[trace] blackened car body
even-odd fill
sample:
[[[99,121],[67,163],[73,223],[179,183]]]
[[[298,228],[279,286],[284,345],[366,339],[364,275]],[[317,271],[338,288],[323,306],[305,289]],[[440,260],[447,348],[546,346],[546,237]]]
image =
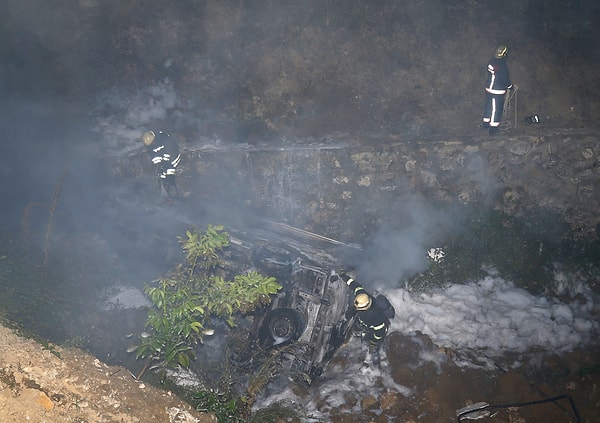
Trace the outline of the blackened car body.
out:
[[[278,349],[285,350],[286,365],[293,375],[309,383],[320,374],[337,349],[348,339],[352,323],[344,318],[350,303],[349,292],[344,282],[333,273],[344,266],[340,259],[331,255],[328,250],[340,252],[359,248],[351,244],[345,244],[284,225],[276,225],[277,232],[262,232],[253,230],[251,234],[239,231],[230,234],[231,247],[229,260],[241,261],[245,256],[262,275],[275,277],[282,288],[269,305],[254,316],[248,339],[248,350],[255,351],[257,346],[261,350]]]

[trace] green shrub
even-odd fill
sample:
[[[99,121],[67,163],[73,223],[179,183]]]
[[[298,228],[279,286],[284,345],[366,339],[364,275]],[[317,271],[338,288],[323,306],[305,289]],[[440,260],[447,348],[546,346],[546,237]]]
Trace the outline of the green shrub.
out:
[[[179,241],[186,258],[186,263],[175,268],[170,276],[159,280],[157,286],[146,286],[145,291],[154,307],[149,311],[146,326],[151,332],[149,337],[145,338],[137,349],[137,358],[147,358],[157,362],[155,366],[161,368],[181,366],[187,368],[194,357],[193,347],[202,342],[204,336],[212,334],[211,319],[217,317],[223,319],[231,327],[236,326],[235,317],[270,303],[272,295],[282,288],[273,277],[266,277],[254,271],[234,276],[232,280],[209,273],[222,263],[220,255],[229,244],[229,236],[222,226],[209,226],[203,234],[193,230],[186,232],[186,238],[180,238]]]

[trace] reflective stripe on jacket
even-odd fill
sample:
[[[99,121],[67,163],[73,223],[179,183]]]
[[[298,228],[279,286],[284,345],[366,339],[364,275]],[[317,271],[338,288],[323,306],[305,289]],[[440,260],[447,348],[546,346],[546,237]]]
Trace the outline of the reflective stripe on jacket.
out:
[[[492,58],[487,67],[488,75],[485,89],[488,93],[496,95],[501,95],[506,93],[507,89],[512,87],[510,80],[508,69],[505,59],[498,59]]]
[[[387,333],[388,327],[390,323],[383,310],[376,305],[373,297],[371,296],[373,302],[370,308],[366,310],[355,310],[358,325],[366,331],[366,341],[375,344],[383,340]],[[361,285],[352,278],[346,275],[340,275],[351,291],[354,297],[362,293],[370,295]]]

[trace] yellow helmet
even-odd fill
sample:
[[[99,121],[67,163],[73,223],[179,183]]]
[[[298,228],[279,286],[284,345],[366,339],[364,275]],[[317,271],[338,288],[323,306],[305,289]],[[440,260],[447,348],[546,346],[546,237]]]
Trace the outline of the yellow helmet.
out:
[[[372,301],[371,297],[367,294],[365,293],[361,293],[356,296],[354,301],[354,305],[357,310],[366,310],[370,308]]]
[[[503,45],[502,45],[498,47],[497,48],[494,54],[494,57],[498,59],[501,59],[506,57],[508,53],[508,49],[507,46]]]
[[[151,145],[153,142],[155,138],[155,134],[154,131],[147,131],[146,133],[145,131],[142,137],[143,143],[147,146]]]

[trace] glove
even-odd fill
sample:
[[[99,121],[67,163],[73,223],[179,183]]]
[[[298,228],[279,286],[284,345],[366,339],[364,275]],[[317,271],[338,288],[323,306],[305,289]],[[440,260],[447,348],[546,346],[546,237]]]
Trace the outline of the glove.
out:
[[[341,272],[339,273],[335,270],[331,270],[330,276],[330,280],[335,282],[336,281],[341,278],[344,282],[349,278],[347,274],[343,271],[339,271]]]

